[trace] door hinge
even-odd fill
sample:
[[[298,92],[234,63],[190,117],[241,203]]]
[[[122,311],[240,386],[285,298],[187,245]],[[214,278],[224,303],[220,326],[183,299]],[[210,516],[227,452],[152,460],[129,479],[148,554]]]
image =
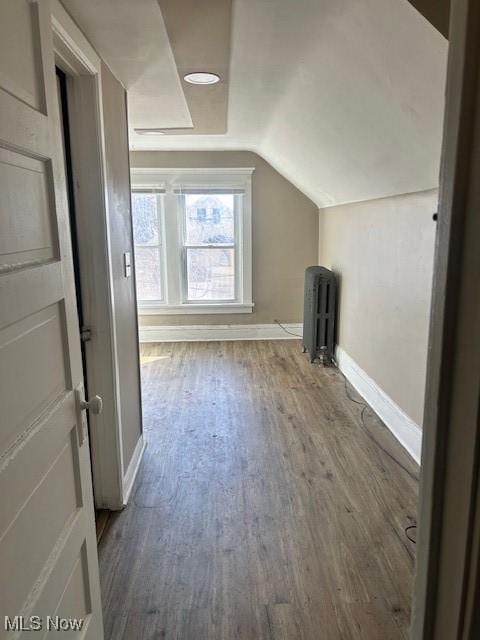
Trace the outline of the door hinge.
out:
[[[88,425],[86,412],[83,407],[85,401],[84,388],[83,383],[80,383],[75,390],[75,399],[76,409],[77,425],[78,441],[79,447],[81,447],[86,438],[88,433]]]
[[[88,423],[86,414],[87,410],[96,415],[102,414],[103,406],[103,401],[101,397],[97,395],[93,396],[89,401],[85,401],[85,392],[83,383],[80,383],[75,389],[75,398],[77,422],[78,440],[80,447],[86,439],[88,432]]]
[[[91,340],[92,338],[92,331],[90,327],[86,326],[82,326],[80,333],[80,338],[82,342],[87,342]]]

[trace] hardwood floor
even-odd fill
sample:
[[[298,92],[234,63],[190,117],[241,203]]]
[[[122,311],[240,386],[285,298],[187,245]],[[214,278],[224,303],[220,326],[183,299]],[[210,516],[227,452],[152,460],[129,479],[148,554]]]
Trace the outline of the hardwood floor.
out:
[[[383,453],[360,425],[360,407],[346,398],[343,377],[335,370],[311,365],[295,341],[154,344],[142,346],[144,424],[148,445],[131,502],[125,510],[110,517],[99,548],[101,577],[107,640],[407,640],[415,549],[403,532],[416,514],[417,482]],[[366,421],[373,436],[414,474],[419,470],[371,411],[366,411]]]
[[[96,510],[95,515],[96,534],[97,544],[99,544],[104,532],[110,515],[110,511],[103,509],[99,510]]]

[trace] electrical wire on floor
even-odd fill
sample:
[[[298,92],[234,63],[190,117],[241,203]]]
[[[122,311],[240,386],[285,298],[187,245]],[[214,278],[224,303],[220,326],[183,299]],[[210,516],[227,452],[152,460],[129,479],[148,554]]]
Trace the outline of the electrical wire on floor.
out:
[[[360,415],[360,422],[363,429],[367,435],[382,452],[388,457],[409,476],[409,477],[418,482],[418,477],[405,466],[378,441],[367,426],[365,419],[365,413],[370,407],[365,402],[357,400],[350,394],[348,387],[348,380],[341,370],[339,369],[338,364],[335,359],[331,360],[337,370],[342,376],[344,381],[345,393],[348,399],[352,402],[362,407]],[[413,524],[404,528],[404,533],[408,540],[414,544],[416,544],[416,539],[412,538],[410,534],[411,531],[416,531],[417,525]],[[303,336],[290,331],[281,323],[277,320],[274,320],[286,333],[299,338],[303,338]]]
[[[362,407],[360,416],[361,420],[361,425],[368,436],[383,452],[386,455],[414,480],[418,482],[419,478],[404,465],[392,454],[376,439],[367,426],[365,420],[365,411],[371,408],[365,402],[359,401],[352,397],[349,392],[347,378],[339,368],[335,360],[333,360],[335,367],[342,377],[344,381],[345,393],[350,401]]]
[[[360,415],[360,423],[364,431],[367,435],[384,454],[388,457],[412,479],[418,482],[419,478],[404,465],[377,440],[368,427],[365,420],[365,413],[370,407],[365,402],[356,400],[349,392],[347,378],[339,368],[337,363],[334,358],[332,361],[337,370],[343,378],[344,382],[345,394],[350,401],[362,407]],[[416,531],[418,525],[414,524],[404,528],[404,533],[408,540],[414,544],[416,544],[416,539],[410,535],[410,531]]]
[[[409,533],[411,531],[416,531],[417,527],[417,525],[412,525],[408,526],[404,529],[406,537],[407,537],[409,541],[410,541],[414,544],[416,544],[416,538],[412,538]]]
[[[303,338],[303,335],[300,335],[291,331],[288,329],[281,323],[278,320],[274,319],[274,323],[275,323],[283,329],[283,331],[290,335],[294,336],[301,339]]]

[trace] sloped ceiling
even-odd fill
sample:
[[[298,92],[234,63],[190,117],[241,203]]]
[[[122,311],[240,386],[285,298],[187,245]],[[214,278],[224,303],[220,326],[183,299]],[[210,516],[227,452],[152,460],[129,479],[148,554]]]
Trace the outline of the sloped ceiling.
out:
[[[167,128],[184,126],[185,114],[179,109],[177,122],[172,115],[172,102],[166,93],[140,116],[130,101],[131,124],[130,139],[132,149],[190,150],[205,149],[250,149],[260,154],[320,206],[325,206],[429,189],[438,184],[446,67],[447,40],[406,0],[233,0],[227,132],[221,135],[198,135],[193,128],[189,135],[137,136],[132,126]],[[215,38],[214,30],[205,33],[205,38]],[[93,42],[103,55],[102,42]],[[65,0],[67,8],[79,0]],[[130,42],[126,39],[123,44],[126,51]],[[140,3],[130,3],[140,10]],[[85,7],[91,3],[79,2]]]
[[[162,15],[155,0],[62,0],[62,4],[71,15],[128,92],[130,125],[134,127],[155,127],[160,113],[163,126],[192,127],[191,117],[179,77]]]
[[[158,0],[165,23],[179,75],[183,82],[183,88],[192,118],[193,127],[191,131],[168,129],[169,135],[183,135],[190,133],[226,133],[228,113],[228,93],[232,12],[232,0],[162,0]],[[202,69],[206,69],[222,78],[218,84],[207,86],[196,86],[183,81],[185,75]]]

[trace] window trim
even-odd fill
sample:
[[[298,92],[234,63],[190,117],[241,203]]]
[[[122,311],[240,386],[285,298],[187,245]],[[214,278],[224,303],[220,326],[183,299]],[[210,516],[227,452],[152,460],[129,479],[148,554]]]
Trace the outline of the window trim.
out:
[[[236,314],[252,312],[254,307],[252,296],[252,196],[251,180],[254,169],[250,167],[234,168],[210,168],[171,168],[165,169],[131,168],[132,191],[159,189],[165,192],[161,208],[161,223],[163,234],[163,263],[166,275],[162,277],[164,301],[138,301],[138,315]],[[203,302],[187,300],[186,265],[186,251],[184,243],[184,212],[178,192],[183,186],[189,189],[229,189],[242,191],[243,204],[241,215],[238,211],[238,200],[235,196],[235,285],[236,299],[231,301],[219,301]],[[176,221],[167,220],[174,216]]]
[[[254,303],[227,303],[224,304],[216,303],[209,304],[205,303],[192,303],[175,305],[163,303],[145,305],[139,306],[139,315],[193,315],[216,314],[237,314],[252,313],[254,308]]]

